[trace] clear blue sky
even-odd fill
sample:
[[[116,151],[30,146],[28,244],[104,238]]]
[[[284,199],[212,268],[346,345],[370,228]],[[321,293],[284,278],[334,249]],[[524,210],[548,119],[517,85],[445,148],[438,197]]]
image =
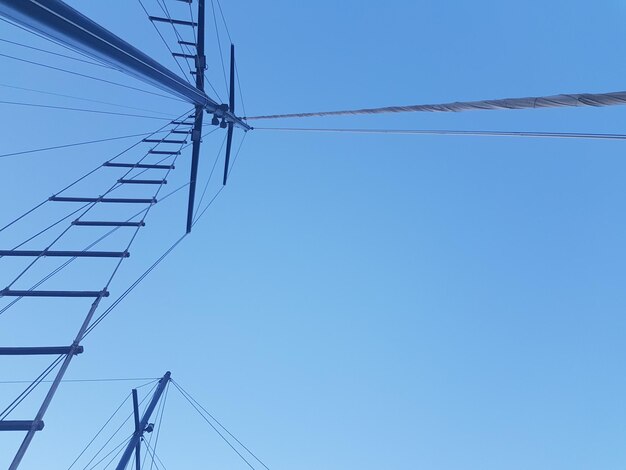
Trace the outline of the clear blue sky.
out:
[[[624,142],[462,137],[426,137],[279,133],[259,130],[248,134],[227,187],[184,242],[85,340],[85,353],[73,362],[67,378],[156,377],[167,371],[274,470],[417,468],[444,470],[535,470],[622,469],[626,460],[625,297]],[[244,102],[248,115],[625,89],[626,1],[608,0],[597,5],[582,1],[474,2],[398,1],[222,2],[237,53]],[[624,107],[318,119],[269,123],[288,126],[537,131],[623,132]],[[67,468],[131,388],[146,381],[63,385],[46,416],[46,429],[36,437],[23,469]],[[133,139],[61,150],[1,158],[3,222],[10,220],[132,143]],[[1,154],[45,146],[145,132],[158,128],[164,121],[2,105]],[[158,452],[167,468],[247,468],[171,389],[165,410]],[[120,103],[176,116],[188,109],[186,104],[51,71],[0,56],[0,83]],[[25,299],[0,317],[2,345],[69,344],[88,303]],[[187,196],[181,192],[155,209],[111,289],[110,303],[183,232]],[[69,3],[175,70],[175,65],[136,1]],[[0,51],[144,88],[148,86],[115,72],[2,43]],[[0,99],[123,112],[133,111],[0,86]],[[85,261],[50,284],[52,288],[101,288],[99,261]],[[45,209],[0,236],[3,249],[44,227],[59,213]],[[32,379],[47,361],[1,360],[1,380]],[[208,77],[222,97],[226,92],[213,28],[208,28]],[[63,49],[1,23],[0,38],[66,53]],[[201,186],[206,179],[224,136],[220,131],[205,139],[201,165]],[[167,190],[188,179],[189,154],[179,159]],[[0,435],[0,468],[15,450],[18,436]],[[95,195],[112,181],[102,170],[82,187]],[[21,264],[3,259],[2,280],[7,285]],[[12,419],[31,419],[35,399],[18,408]],[[0,385],[2,405],[21,390],[17,385]],[[152,14],[160,13],[154,0],[144,0]],[[81,247],[88,239],[83,231],[75,240]]]

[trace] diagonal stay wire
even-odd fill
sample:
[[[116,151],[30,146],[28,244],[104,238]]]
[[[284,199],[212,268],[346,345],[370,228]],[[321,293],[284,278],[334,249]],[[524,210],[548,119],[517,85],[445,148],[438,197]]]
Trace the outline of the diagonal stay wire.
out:
[[[187,235],[186,233],[178,239],[143,273],[111,304],[104,312],[97,317],[87,329],[81,340],[91,333],[96,326],[118,305],[123,301],[125,297],[137,287],[148,275],[179,245]]]
[[[134,388],[140,388],[151,384],[160,379],[161,378],[140,377],[142,378],[104,378],[82,379],[63,379],[61,382],[65,384],[70,383],[95,383],[108,382],[131,381],[144,381],[148,380],[150,382],[138,386]],[[0,385],[6,385],[17,384],[30,383],[30,380],[3,380],[5,381],[0,381]],[[52,383],[54,380],[42,380],[41,383]]]
[[[221,5],[220,0],[217,0],[217,3],[220,14],[226,30],[229,40],[231,43],[232,44],[233,42],[232,37],[231,37],[227,22],[226,21]]]
[[[199,202],[194,210],[197,211],[201,206],[207,190],[210,183],[213,175],[223,147],[226,141],[226,136],[224,136],[222,143],[217,153],[209,175],[202,192]]]
[[[91,445],[104,430],[106,427],[112,420],[130,397],[132,395],[129,393],[115,410],[111,416],[107,420],[97,432],[93,438],[89,441],[80,453],[70,465],[66,470],[71,470],[71,469],[88,449]]]
[[[187,391],[182,388],[182,386],[173,380],[174,385],[182,392],[189,396],[190,399],[197,404],[199,408],[203,410],[213,421],[231,437],[255,459],[268,470],[270,470],[268,466],[261,460],[246,446],[235,436],[225,427],[207,410],[190,395]]]
[[[229,88],[228,81],[226,77],[226,71],[222,48],[221,43],[217,21],[216,13],[215,11],[214,0],[211,0],[211,3],[216,34],[219,52],[221,61],[224,80],[225,83],[227,96],[229,92]]]
[[[9,101],[0,101],[0,105],[8,105],[32,107],[79,112],[85,112],[97,114],[112,115],[118,116],[133,117],[149,119],[172,121],[175,118],[169,117],[161,117],[144,115],[109,111],[97,110],[85,108],[77,108],[62,106],[47,105],[36,103],[19,102]]]
[[[86,60],[55,52],[29,45],[1,38],[0,37],[0,42],[8,43],[14,45],[45,53],[72,60],[77,61],[91,65],[107,68],[115,70],[113,67],[103,64],[96,62]]]
[[[123,136],[108,138],[86,141],[54,146],[9,153],[4,154],[0,154],[0,158],[34,153],[65,148],[86,145],[117,140],[121,140],[134,137],[147,136],[155,133],[140,133],[136,134],[128,135]]]
[[[235,60],[235,74],[237,82],[240,100],[241,100],[242,108],[244,116],[248,115],[247,114],[241,85],[240,81],[238,68],[237,63]]]
[[[203,419],[222,439],[226,443],[252,470],[256,470],[254,466],[235,448],[232,444],[215,426],[200,410],[196,405],[187,395],[181,388],[177,383],[173,382],[174,386],[178,389],[181,394]]]
[[[53,361],[36,379],[34,379],[28,387],[18,395],[19,396],[0,413],[0,421],[3,421],[12,411],[16,409],[23,400],[34,391],[37,386],[42,383],[43,379],[49,375],[60,363],[65,356],[66,355],[61,355],[56,358]]]
[[[233,159],[233,161],[228,172],[229,177],[234,167],[246,137],[249,134],[245,133],[244,132],[242,139],[239,144],[238,148]]]
[[[82,56],[100,63],[102,65],[109,68],[114,69],[114,68],[98,59],[92,57],[85,53],[75,49],[59,41],[53,39],[37,32],[33,30],[31,30],[16,23],[8,20],[4,18],[0,18],[0,22],[1,21],[17,28],[24,31],[29,34],[40,38],[47,42],[49,42],[61,47],[71,52]]]
[[[115,453],[112,458],[109,462],[104,468],[106,469],[111,463],[119,454],[123,450],[125,445],[126,445],[128,440],[134,435],[132,434],[126,438],[119,443],[110,451],[92,466],[89,470],[94,470],[97,466],[114,453]],[[86,464],[89,465],[93,460]],[[88,467],[86,466],[83,468],[85,469]]]
[[[146,445],[148,453],[152,458],[152,462],[155,462],[155,458],[159,463],[160,464],[156,466],[157,470],[159,470],[159,465],[163,468],[163,470],[167,470],[164,464],[160,458],[156,453],[155,449],[153,449],[149,442],[148,442],[144,440],[143,441]]]
[[[184,100],[170,96],[147,90],[116,82],[69,70],[37,62],[24,59],[6,54],[0,53],[0,57],[4,57],[38,66],[86,78],[121,87],[165,98],[182,102]]]
[[[139,111],[149,112],[155,114],[168,115],[165,113],[150,109],[124,105],[110,102],[71,95],[64,94],[42,90],[12,85],[4,83],[0,83],[0,87],[32,92],[37,93],[83,101],[96,103],[111,106]]]
[[[266,127],[255,127],[255,130],[287,132],[309,132],[332,133],[373,134],[412,135],[453,135],[457,136],[504,137],[537,138],[591,139],[594,140],[626,140],[626,134],[603,133],[555,132],[513,131],[475,131],[453,130],[435,130],[395,129],[367,129],[345,128],[300,128]]]

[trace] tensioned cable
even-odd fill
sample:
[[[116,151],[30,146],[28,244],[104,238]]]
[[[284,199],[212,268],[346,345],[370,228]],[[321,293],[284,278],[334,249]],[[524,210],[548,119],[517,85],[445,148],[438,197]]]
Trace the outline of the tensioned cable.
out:
[[[230,175],[234,167],[240,152],[243,144],[248,133],[244,133],[237,150],[233,159],[233,161],[228,171],[228,175],[230,178]]]
[[[246,117],[250,120],[332,116],[345,115],[362,115],[392,113],[419,112],[457,112],[487,110],[499,110],[574,107],[602,107],[626,104],[626,91],[617,92],[590,94],[563,94],[541,97],[511,98],[490,100],[455,102],[439,104],[425,104],[344,110],[286,114],[266,115]]]
[[[194,209],[196,213],[201,206],[207,190],[210,183],[213,175],[222,150],[226,141],[226,135],[224,138],[215,158],[207,180],[202,193],[199,201]]]
[[[149,112],[156,114],[166,115],[166,113],[159,111],[143,108],[130,106],[104,101],[64,94],[42,90],[0,83],[0,87],[9,88],[13,89],[26,91],[60,97],[101,104],[122,108],[135,110]]]
[[[172,381],[177,388],[179,388],[179,391],[189,396],[190,399],[197,404],[199,408],[203,410],[211,419],[230,436],[255,459],[268,470],[270,470],[268,466],[261,460],[246,446],[224,426],[209,412],[194,398],[185,390],[183,389],[181,385],[176,382],[172,378]]]
[[[152,458],[152,462],[156,464],[155,459],[159,462],[159,465],[164,469],[162,470],[166,470],[166,468],[164,464],[153,448],[151,446],[149,442],[144,439],[143,441],[146,446],[148,450],[148,452],[151,456]],[[156,466],[157,470],[160,470],[158,465]],[[151,467],[152,469],[152,464]]]
[[[30,30],[18,24],[8,20],[4,18],[0,18],[0,21],[4,22],[8,24],[26,32],[27,33],[38,37],[72,52],[82,56],[100,63],[102,66],[113,69],[114,68],[104,63],[100,60],[98,58],[92,57],[83,52],[74,49],[65,44],[39,33],[33,30]]]
[[[132,394],[128,393],[123,400],[113,413],[101,427],[97,432],[94,437],[90,440],[79,454],[66,470],[71,470],[71,469],[88,449],[91,445],[104,430],[106,427],[117,414],[124,405],[128,400]]]
[[[46,151],[64,148],[86,145],[97,143],[119,140],[135,137],[148,136],[154,133],[138,133],[140,134],[135,134],[123,136],[79,142],[74,143],[55,146],[33,149],[22,151],[3,154],[0,154],[0,158]]]
[[[31,382],[29,386],[16,397],[0,414],[0,421],[3,421],[12,411],[16,409],[23,400],[33,392],[36,388],[61,362],[65,355],[60,355],[54,359],[52,363],[35,379]]]
[[[61,383],[89,383],[93,382],[95,383],[108,382],[131,381],[155,381],[160,379],[160,377],[155,378],[153,377],[139,377],[137,378],[104,378],[82,379],[63,379]],[[33,381],[27,380],[12,380],[7,381],[0,381],[0,385],[13,384],[17,384],[30,383]],[[52,380],[42,380],[41,383],[48,383],[53,382]],[[152,382],[148,382],[150,383],[142,385],[143,386],[147,385]]]
[[[226,71],[222,48],[221,43],[217,21],[216,13],[215,11],[214,0],[211,0],[211,3],[215,28],[218,45],[222,67],[226,90],[227,96],[229,92],[229,88],[228,81],[226,77]]]
[[[6,54],[0,53],[0,56],[42,67],[78,76],[125,88],[165,98],[182,102],[184,101],[174,97],[147,90],[116,82],[100,78],[61,68],[38,62],[28,60]]]
[[[0,42],[3,42],[34,50],[45,53],[61,57],[68,59],[77,61],[91,65],[112,69],[114,69],[110,66],[86,60],[55,52],[29,45],[0,38]]]
[[[80,112],[85,112],[99,114],[120,116],[141,118],[170,121],[175,118],[170,117],[160,117],[126,113],[107,111],[97,110],[82,108],[77,108],[61,106],[48,105],[31,103],[7,101],[0,101],[0,104],[42,108]]]
[[[233,43],[232,38],[229,31],[228,25],[225,19],[225,18],[221,5],[220,0],[217,0],[217,3],[220,14],[226,30],[230,42]]]
[[[361,134],[382,134],[405,135],[451,135],[460,136],[503,137],[538,138],[584,139],[603,140],[626,140],[626,134],[594,133],[581,133],[520,131],[481,131],[447,130],[375,129],[335,128],[285,128],[263,127],[254,127],[255,130],[294,132],[346,133]]]
[[[256,470],[255,468],[233,445],[215,426],[200,410],[194,403],[190,398],[182,389],[177,383],[173,382],[174,386],[178,389],[181,394],[196,411],[200,416],[222,439],[252,470]]]

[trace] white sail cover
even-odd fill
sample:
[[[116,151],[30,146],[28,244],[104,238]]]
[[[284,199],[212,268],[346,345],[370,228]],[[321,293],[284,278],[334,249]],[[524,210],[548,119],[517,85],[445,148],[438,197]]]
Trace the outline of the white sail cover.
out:
[[[514,98],[434,104],[424,104],[347,110],[300,113],[255,116],[245,118],[249,120],[314,117],[347,115],[355,115],[416,112],[459,112],[485,110],[539,109],[541,108],[580,107],[602,107],[626,104],[626,91],[608,93],[592,94],[563,94],[551,96],[539,97]]]

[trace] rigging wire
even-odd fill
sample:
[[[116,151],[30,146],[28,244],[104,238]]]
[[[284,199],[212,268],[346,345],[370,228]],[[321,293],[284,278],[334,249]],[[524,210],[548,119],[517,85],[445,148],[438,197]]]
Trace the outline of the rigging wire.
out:
[[[107,426],[117,414],[131,396],[130,392],[123,400],[113,413],[101,427],[97,432],[94,437],[90,440],[79,454],[66,470],[71,470],[71,469],[88,449],[91,445],[104,430]]]
[[[190,398],[177,383],[172,380],[172,382],[181,394],[196,411],[202,418],[222,439],[226,443],[252,470],[256,470],[255,468],[233,445],[215,426],[200,410],[196,404]]]
[[[130,106],[98,100],[53,92],[30,88],[23,87],[1,83],[0,82],[0,87],[10,88],[13,89],[26,91],[60,97],[96,103],[101,104],[128,109],[150,112],[156,114],[166,115],[166,113],[149,109]]]
[[[108,80],[77,72],[34,61],[24,59],[6,54],[0,53],[0,56],[23,62],[66,73],[113,85],[149,94],[181,102],[185,102],[178,98],[170,96],[124,84]]]
[[[217,0],[217,3],[220,14],[226,30],[229,40],[232,45],[233,42],[232,37],[231,37],[227,22],[226,22],[225,18],[221,5],[220,0]]]
[[[82,59],[59,53],[17,42],[8,40],[0,37],[0,42],[3,42],[11,44],[49,54],[61,57],[68,59],[77,61],[91,65],[107,68],[114,70],[114,68],[107,65]]]
[[[626,134],[598,133],[564,132],[509,131],[477,131],[455,130],[427,130],[405,129],[368,129],[346,128],[289,128],[267,127],[254,127],[255,130],[287,132],[310,132],[333,133],[372,134],[418,135],[444,135],[467,136],[494,137],[546,138],[582,139],[605,140],[626,140]]]
[[[46,377],[58,366],[64,357],[64,355],[61,355],[56,358],[53,361],[37,378],[32,381],[30,385],[3,410],[0,414],[0,421],[2,421],[14,410],[15,410],[24,399],[31,394],[42,381]]]
[[[143,440],[143,441],[146,445],[148,453],[152,458],[152,462],[155,462],[155,458],[156,459],[164,470],[166,470],[166,468],[162,461],[151,446],[149,442],[144,439]],[[159,466],[157,464],[156,468],[159,470]]]
[[[169,117],[159,117],[126,113],[107,111],[97,110],[82,108],[76,108],[70,107],[49,105],[30,103],[23,102],[3,101],[0,100],[0,104],[9,105],[44,108],[50,109],[92,113],[99,114],[132,117],[170,121],[175,118]]]
[[[136,378],[104,378],[82,379],[63,379],[61,383],[94,383],[109,382],[132,381],[145,381],[147,380],[151,382],[141,385],[135,388],[139,388],[150,384],[160,379],[161,378],[140,377]],[[33,382],[29,380],[3,380],[5,381],[0,381],[0,385],[20,384]],[[54,382],[51,380],[42,380],[41,383],[49,383]]]
[[[217,153],[208,178],[198,203],[196,206],[195,211],[197,212],[201,206],[210,182],[214,173],[215,168],[222,150],[226,141],[226,136],[224,136],[222,143]]]
[[[215,28],[218,46],[221,62],[226,91],[228,97],[229,91],[228,81],[226,77],[226,71],[222,48],[221,43],[217,21],[215,9],[214,0],[211,0],[211,3]]]
[[[249,134],[245,133],[244,133],[234,157],[230,169],[228,170],[228,174],[229,178],[234,167],[240,152],[243,144],[247,135]]]
[[[270,470],[268,466],[261,460],[246,446],[234,435],[224,426],[222,425],[220,421],[215,418],[212,414],[192,397],[187,391],[183,389],[181,385],[172,379],[172,381],[177,388],[183,393],[187,395],[191,400],[197,404],[199,408],[203,410],[213,421],[231,437],[244,449],[262,465],[268,470]]]
[[[99,62],[105,67],[112,68],[110,65],[106,64],[98,59],[90,56],[82,51],[76,50],[65,44],[59,41],[53,39],[37,32],[33,30],[31,30],[16,23],[8,20],[4,18],[0,18],[0,21],[4,22],[26,32],[27,33],[38,37],[72,52],[87,58],[91,60]]]
[[[139,134],[134,134],[109,138],[86,141],[41,148],[33,149],[22,151],[3,154],[0,154],[0,158],[15,156],[40,152],[65,148],[79,146],[111,141],[117,140],[121,140],[135,137],[148,136],[155,133],[137,133]]]

